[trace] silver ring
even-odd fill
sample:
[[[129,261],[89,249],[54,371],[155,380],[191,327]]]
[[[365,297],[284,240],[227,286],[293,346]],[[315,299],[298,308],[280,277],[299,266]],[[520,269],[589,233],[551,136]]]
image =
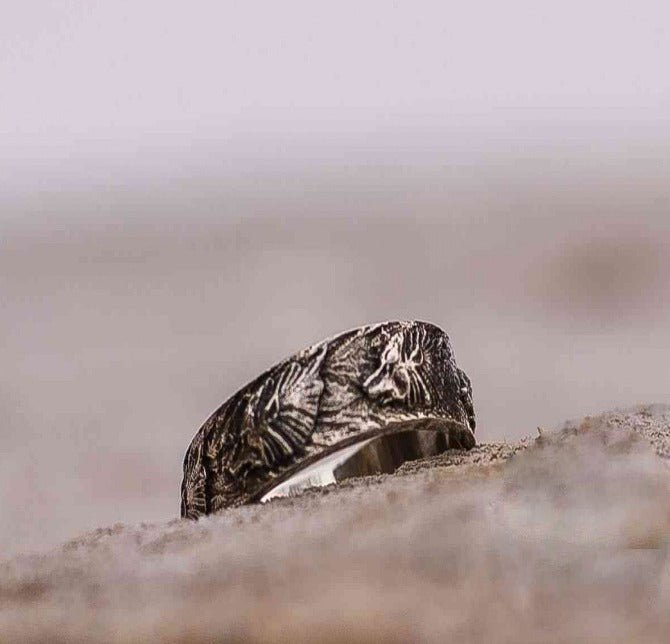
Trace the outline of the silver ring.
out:
[[[406,460],[436,454],[450,448],[472,448],[475,444],[475,418],[470,379],[456,364],[448,334],[433,324],[416,321],[392,321],[353,329],[316,344],[275,365],[229,398],[207,419],[193,439],[185,455],[181,491],[181,517],[194,519],[225,508],[291,494],[308,487],[324,485],[352,476],[392,471]]]

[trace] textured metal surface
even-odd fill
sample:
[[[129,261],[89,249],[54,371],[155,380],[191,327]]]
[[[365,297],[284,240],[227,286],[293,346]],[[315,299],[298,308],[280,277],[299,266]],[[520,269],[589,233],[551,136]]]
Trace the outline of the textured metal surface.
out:
[[[313,345],[276,365],[236,393],[211,415],[195,436],[186,453],[181,494],[181,513],[183,517],[194,518],[228,507],[258,500],[260,493],[307,465],[345,446],[408,424],[442,422],[450,446],[471,447],[475,444],[474,434],[475,422],[471,384],[465,373],[457,367],[448,336],[438,327],[429,323],[392,321],[358,328]]]

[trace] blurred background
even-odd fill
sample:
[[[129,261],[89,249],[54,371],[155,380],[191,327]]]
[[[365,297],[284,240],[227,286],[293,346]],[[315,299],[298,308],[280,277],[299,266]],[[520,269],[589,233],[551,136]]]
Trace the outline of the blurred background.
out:
[[[229,395],[274,362],[321,338],[364,323],[395,318],[429,319],[450,333],[459,363],[473,379],[479,441],[514,439],[572,417],[641,402],[670,402],[670,8],[666,2],[363,2],[75,2],[28,1],[4,4],[0,12],[0,549],[3,554],[48,547],[85,530],[118,522],[155,521],[178,516],[182,454],[201,423]]]

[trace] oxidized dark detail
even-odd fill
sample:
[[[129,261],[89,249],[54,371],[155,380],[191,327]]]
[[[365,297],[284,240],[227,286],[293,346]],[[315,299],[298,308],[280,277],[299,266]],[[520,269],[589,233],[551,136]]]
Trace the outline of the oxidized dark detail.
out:
[[[181,495],[182,517],[193,518],[253,500],[259,490],[308,459],[313,460],[358,436],[380,431],[392,424],[428,419],[451,421],[458,429],[457,446],[474,447],[475,418],[471,384],[467,376],[456,364],[448,336],[437,326],[423,322],[394,322],[361,327],[321,342],[279,363],[232,396],[206,421],[194,438],[186,453]]]

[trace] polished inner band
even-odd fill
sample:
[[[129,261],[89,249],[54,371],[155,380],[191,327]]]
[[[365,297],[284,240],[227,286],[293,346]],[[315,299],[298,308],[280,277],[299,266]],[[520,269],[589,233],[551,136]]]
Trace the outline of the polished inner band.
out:
[[[391,428],[383,434],[361,439],[351,445],[342,447],[325,456],[285,476],[268,491],[260,490],[257,497],[263,503],[275,498],[297,496],[306,490],[340,483],[348,479],[385,474],[392,474],[404,463],[441,454],[451,448],[468,448],[457,440],[457,432],[449,432],[435,423],[429,428],[416,427],[413,423],[400,423],[398,429]]]

